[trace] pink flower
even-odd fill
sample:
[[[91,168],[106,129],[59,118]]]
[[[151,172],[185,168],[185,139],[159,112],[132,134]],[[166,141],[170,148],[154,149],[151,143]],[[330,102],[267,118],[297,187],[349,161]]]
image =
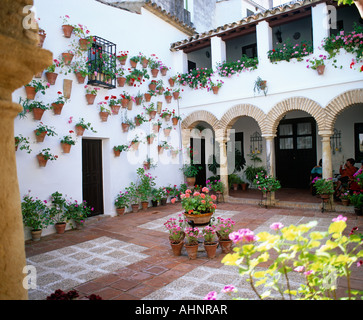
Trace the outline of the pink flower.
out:
[[[211,195],[212,200],[216,200],[218,198],[214,195]]]
[[[359,260],[357,263],[357,267],[361,267],[359,266],[363,265],[363,260]]]
[[[309,275],[313,273],[313,271],[311,270],[304,272],[304,275]]]
[[[302,272],[304,270],[304,266],[299,266],[295,268],[294,271],[298,272]]]
[[[173,204],[176,202],[176,198],[172,198],[171,201],[172,205]]]
[[[270,225],[270,228],[274,230],[278,230],[284,227],[284,225],[282,223],[278,222],[276,223],[274,223]]]
[[[229,239],[233,241],[234,243],[245,242],[250,243],[248,242],[253,242],[257,240],[257,238],[254,234],[250,229],[240,229],[239,231],[233,232],[229,235]]]
[[[202,190],[202,192],[208,193],[209,191],[209,189],[207,187],[203,187]]]
[[[340,215],[339,216],[331,220],[334,222],[342,221],[346,221],[347,219],[347,217],[342,217],[344,216]]]
[[[232,293],[237,292],[237,289],[232,285],[226,285],[221,291],[221,292],[226,293]]]
[[[203,300],[216,300],[217,298],[217,293],[216,291],[212,291],[210,292],[205,296]]]

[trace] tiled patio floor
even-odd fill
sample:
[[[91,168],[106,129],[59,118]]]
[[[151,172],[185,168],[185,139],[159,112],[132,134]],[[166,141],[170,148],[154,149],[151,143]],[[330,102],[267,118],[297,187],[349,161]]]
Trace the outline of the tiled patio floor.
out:
[[[29,300],[41,300],[57,289],[67,290],[76,289],[82,297],[94,293],[106,300],[127,300],[202,299],[211,290],[220,291],[224,285],[234,283],[239,288],[240,296],[252,299],[257,299],[232,267],[225,266],[220,262],[224,256],[219,248],[215,259],[209,260],[201,248],[197,260],[190,260],[183,248],[182,256],[177,257],[173,256],[166,231],[161,226],[170,216],[176,216],[181,210],[181,204],[161,206],[136,213],[129,213],[119,217],[106,217],[87,225],[84,230],[71,230],[62,235],[55,234],[43,237],[39,242],[26,241],[26,252],[28,263],[36,266],[38,274],[38,289],[29,291]],[[319,210],[279,208],[264,208],[254,205],[231,203],[219,203],[216,216],[232,217],[236,222],[236,229],[247,228],[258,232],[269,226],[271,222],[282,221],[286,225],[292,223],[304,223],[310,220],[318,220],[318,228],[326,226],[339,214],[335,212],[323,212]],[[356,289],[363,290],[363,267],[359,268],[353,266],[352,286]],[[352,213],[346,213],[348,230],[355,226],[363,230],[363,217],[358,217]],[[338,291],[344,290],[343,282]],[[221,295],[222,300],[226,296]]]

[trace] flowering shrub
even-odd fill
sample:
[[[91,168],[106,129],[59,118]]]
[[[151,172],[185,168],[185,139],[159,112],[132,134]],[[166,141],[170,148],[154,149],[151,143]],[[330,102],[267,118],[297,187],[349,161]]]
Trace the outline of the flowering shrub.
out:
[[[236,222],[229,218],[224,219],[220,217],[217,217],[217,219],[216,230],[219,237],[224,240],[228,240],[229,239],[229,235],[233,232],[235,223]]]
[[[198,238],[200,238],[201,234],[200,235],[200,230],[196,227],[189,227],[185,228],[185,235],[188,245],[197,245],[198,243]]]
[[[81,203],[79,203],[76,199],[73,203],[69,200],[66,201],[65,207],[68,212],[67,217],[68,215],[68,218],[72,219],[76,222],[80,223],[84,223],[86,218],[91,214],[94,209],[93,207],[88,206],[86,201],[85,200]]]
[[[353,194],[349,196],[350,203],[356,208],[362,208],[363,206],[363,194],[358,192],[353,192]]]
[[[186,86],[187,85],[191,88],[196,89],[205,88],[207,84],[213,74],[213,69],[203,68],[197,68],[189,71],[191,72],[179,75],[178,76],[177,81],[182,85]]]
[[[216,239],[216,227],[215,225],[211,225],[209,226],[205,226],[202,231],[205,243],[214,243]]]
[[[217,206],[212,201],[217,199],[215,195],[209,195],[209,189],[205,187],[202,189],[202,193],[198,192],[194,192],[192,196],[192,190],[187,189],[185,193],[180,195],[181,199],[182,206],[185,212],[189,214],[197,214],[214,213]]]
[[[217,65],[217,69],[218,73],[221,77],[231,77],[232,75],[240,73],[246,71],[251,71],[257,69],[258,63],[258,58],[250,58],[246,55],[242,55],[242,56],[239,60],[231,62],[226,62],[220,63]]]
[[[294,58],[296,57],[297,61],[302,61],[304,57],[312,53],[313,53],[313,48],[311,44],[306,42],[304,42],[301,44],[297,44],[293,45],[288,41],[285,43],[277,43],[276,48],[268,51],[268,57],[272,63],[273,62],[282,61],[282,60],[289,61]]]
[[[222,180],[207,180],[206,183],[207,188],[210,190],[223,193],[224,191],[224,184],[220,181]]]
[[[40,230],[46,227],[52,223],[49,213],[49,209],[46,205],[47,201],[45,200],[43,201],[37,198],[35,200],[30,194],[30,189],[29,194],[25,195],[22,200],[21,205],[22,214],[23,220],[24,225],[31,228],[33,230]]]
[[[186,221],[186,219],[185,221],[180,213],[177,218],[179,219],[174,218],[170,218],[167,222],[164,223],[164,225],[169,232],[169,238],[171,242],[175,244],[179,243],[183,240],[185,235],[184,230],[184,225]]]
[[[120,191],[115,200],[114,205],[115,205],[117,209],[123,208],[129,206],[130,202],[130,199],[128,191],[123,192],[121,191]]]
[[[325,179],[317,177],[313,179],[312,184],[314,184],[317,193],[320,194],[333,194],[334,192],[333,182],[331,178]]]
[[[253,182],[253,184],[257,186],[258,189],[264,193],[268,192],[272,192],[277,190],[281,188],[280,182],[275,178],[271,176],[266,175],[264,171],[258,172]]]
[[[306,300],[329,299],[336,299],[337,280],[341,277],[346,277],[348,299],[354,299],[363,295],[363,291],[352,290],[350,285],[351,267],[355,262],[358,268],[363,262],[359,258],[363,257],[363,250],[361,250],[362,238],[352,230],[349,236],[343,235],[346,225],[347,218],[340,215],[332,220],[327,232],[315,231],[311,230],[318,224],[315,220],[306,224],[285,226],[281,222],[273,223],[270,227],[274,233],[264,231],[254,235],[252,231],[245,229],[240,230],[236,233],[232,233],[230,237],[237,246],[232,254],[228,254],[223,258],[222,263],[239,267],[239,275],[246,276],[251,288],[260,300],[271,297],[274,293],[280,295],[282,299],[286,297]],[[294,271],[304,276],[305,283],[301,283],[297,289],[291,287],[289,277]],[[205,299],[218,298],[215,291],[208,294]],[[258,265],[271,261],[269,268],[263,268]],[[257,288],[263,286],[264,290],[261,294]]]

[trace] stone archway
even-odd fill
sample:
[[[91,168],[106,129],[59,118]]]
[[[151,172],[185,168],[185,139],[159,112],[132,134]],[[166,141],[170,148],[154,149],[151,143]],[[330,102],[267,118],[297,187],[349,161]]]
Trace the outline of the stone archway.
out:
[[[325,126],[325,112],[323,108],[316,102],[312,100],[305,97],[293,97],[284,100],[278,103],[267,113],[266,118],[264,131],[266,134],[274,136],[276,133],[277,128],[280,121],[287,112],[297,110],[304,111],[310,114],[316,121],[318,126],[318,130],[324,130]]]
[[[327,131],[334,131],[334,126],[337,116],[347,108],[354,105],[363,103],[363,89],[355,89],[353,90],[347,91],[341,94],[340,94],[329,102],[325,109],[326,116],[325,121],[325,125],[324,129]]]
[[[201,111],[196,111],[191,113],[182,121],[181,126],[182,129],[192,129],[196,123],[197,123],[202,121],[207,123],[215,130],[219,125],[219,121],[213,114],[209,112],[204,110],[199,110]]]

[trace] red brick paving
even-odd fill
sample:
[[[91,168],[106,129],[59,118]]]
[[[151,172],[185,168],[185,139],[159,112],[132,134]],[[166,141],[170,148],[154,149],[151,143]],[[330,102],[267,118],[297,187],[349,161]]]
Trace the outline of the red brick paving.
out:
[[[200,265],[217,268],[222,266],[221,261],[224,255],[220,252],[215,259],[199,258],[190,261],[187,256],[173,257],[166,234],[155,231],[135,228],[139,225],[181,211],[181,204],[159,206],[155,214],[155,208],[150,208],[146,211],[141,211],[137,213],[129,213],[119,217],[106,217],[94,223],[86,225],[84,230],[75,230],[67,231],[61,235],[56,234],[45,236],[38,242],[26,241],[25,247],[27,257],[43,253],[103,236],[109,237],[144,246],[149,248],[143,252],[151,256],[143,260],[127,266],[100,278],[85,283],[74,288],[83,296],[89,295],[93,293],[99,295],[106,300],[138,300],[184,275]],[[273,208],[262,208],[255,205],[250,205],[230,203],[220,203],[217,209],[238,211],[239,215],[233,216],[236,223],[236,228],[246,228],[255,229],[274,215],[282,215],[332,218],[338,216],[337,212],[327,212],[323,213],[319,211],[299,209]],[[357,289],[363,290],[363,267],[354,269],[352,280],[352,285]],[[348,221],[347,231],[357,225],[361,231],[363,228],[363,217],[358,217],[352,213],[347,213]],[[338,291],[344,290],[344,282]]]

